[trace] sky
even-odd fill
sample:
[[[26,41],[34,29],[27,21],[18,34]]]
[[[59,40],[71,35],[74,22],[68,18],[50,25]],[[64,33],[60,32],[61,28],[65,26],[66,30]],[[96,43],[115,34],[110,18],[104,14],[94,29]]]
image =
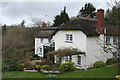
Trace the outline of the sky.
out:
[[[61,1],[55,0],[2,0],[2,2],[0,2],[0,9],[1,11],[0,16],[0,20],[2,23],[3,24],[11,25],[14,24],[18,24],[22,22],[22,20],[25,20],[25,25],[29,26],[31,24],[31,20],[34,18],[40,18],[41,20],[46,22],[49,21],[53,23],[54,18],[58,13],[59,15],[62,9],[63,11],[65,5],[66,7],[66,12],[68,13],[69,17],[73,17],[77,15],[79,11],[84,5],[84,4],[89,2],[93,4],[96,9],[97,9],[101,8],[105,10],[109,8],[109,4],[108,6],[107,2],[110,3],[110,0],[68,0],[70,1],[66,0],[59,0]]]

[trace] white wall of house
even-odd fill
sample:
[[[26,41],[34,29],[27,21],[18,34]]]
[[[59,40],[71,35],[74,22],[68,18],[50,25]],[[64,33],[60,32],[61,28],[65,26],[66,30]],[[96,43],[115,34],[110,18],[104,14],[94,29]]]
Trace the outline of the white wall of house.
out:
[[[113,56],[113,54],[111,53],[106,53],[103,49],[103,48],[100,43],[100,40],[99,39],[101,38],[97,37],[87,37],[87,45],[86,50],[87,48],[86,55],[86,61],[84,65],[86,65],[87,69],[88,67],[92,67],[94,63],[94,62],[99,61],[100,61],[107,62],[105,61],[109,58],[112,58]],[[100,37],[101,37],[101,36],[100,35]],[[103,37],[103,36],[102,35],[102,37]]]
[[[62,48],[69,47],[76,48],[81,51],[86,52],[87,37],[86,36],[82,31],[78,30],[61,30],[57,32],[54,37],[55,39],[55,50],[60,49],[58,48]],[[73,43],[66,42],[66,34],[72,34],[73,39],[72,42]],[[82,68],[87,66],[84,66],[85,62],[84,64],[85,60],[85,55],[83,54],[79,56],[81,56],[81,65],[79,65],[79,67],[80,67]],[[72,62],[73,62],[78,66],[78,55],[72,55]],[[62,63],[66,62],[66,58],[63,58],[62,61]],[[56,57],[55,58],[56,60]]]
[[[61,30],[57,32],[54,37],[55,39],[55,50],[59,49],[60,48],[71,47],[76,48],[86,53],[86,55],[83,54],[79,56],[81,56],[81,66],[80,64],[79,68],[83,68],[86,69],[90,67],[93,67],[94,62],[98,61],[102,61],[105,62],[108,58],[112,58],[113,56],[113,54],[109,53],[105,53],[107,52],[103,51],[103,47],[101,47],[101,45],[102,43],[103,46],[103,42],[101,43],[101,42],[100,39],[104,40],[102,39],[104,39],[103,36],[103,35],[95,37],[96,36],[91,37],[87,37],[82,31],[76,30]],[[66,40],[66,34],[72,34],[73,36],[73,43],[67,43]],[[72,55],[72,62],[74,62],[78,67],[78,56],[80,55]],[[66,58],[63,58],[62,61],[62,63],[66,62]]]
[[[44,50],[43,49],[43,45],[49,42],[49,39],[47,38],[35,38],[35,54],[36,54],[41,57],[43,57]],[[40,52],[40,48],[42,48],[42,52]]]
[[[54,37],[55,39],[55,50],[60,49],[58,48],[70,47],[77,48],[82,51],[85,52],[86,52],[86,36],[82,31],[78,30],[61,30],[57,32]],[[66,42],[66,34],[72,34],[73,38],[72,43]]]

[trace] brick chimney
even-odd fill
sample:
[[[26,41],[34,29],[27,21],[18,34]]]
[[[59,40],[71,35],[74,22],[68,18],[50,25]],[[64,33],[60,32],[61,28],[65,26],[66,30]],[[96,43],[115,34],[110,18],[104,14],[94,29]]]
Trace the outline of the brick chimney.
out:
[[[42,27],[42,28],[46,27],[46,24],[43,20]]]
[[[102,9],[98,9],[97,12],[97,29],[98,33],[103,34],[104,34],[104,10]]]

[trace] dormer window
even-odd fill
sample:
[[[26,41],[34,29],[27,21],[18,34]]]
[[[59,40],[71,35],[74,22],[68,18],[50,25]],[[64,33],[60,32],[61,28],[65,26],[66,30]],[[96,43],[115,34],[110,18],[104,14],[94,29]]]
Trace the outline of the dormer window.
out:
[[[72,42],[73,40],[73,35],[71,34],[66,34],[66,42]]]

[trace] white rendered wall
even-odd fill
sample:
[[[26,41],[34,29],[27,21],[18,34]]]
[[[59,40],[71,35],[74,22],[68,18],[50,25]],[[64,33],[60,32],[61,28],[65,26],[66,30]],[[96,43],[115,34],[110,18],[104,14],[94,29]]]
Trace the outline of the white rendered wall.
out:
[[[85,64],[87,68],[90,67],[92,67],[94,63],[94,62],[99,61],[100,61],[107,62],[105,61],[109,58],[112,58],[113,56],[113,54],[111,53],[107,53],[103,50],[103,46],[102,48],[99,40],[99,37],[87,37],[87,45],[86,49],[87,47],[86,56],[86,62],[85,63],[87,64]],[[101,36],[100,35],[100,37],[101,37]]]
[[[82,31],[78,30],[62,30],[58,31],[55,35],[55,50],[60,49],[58,48],[70,47],[77,48],[82,51],[85,52],[86,52],[86,36]],[[73,43],[69,43],[65,42],[66,40],[66,34],[72,34],[73,36]]]
[[[44,50],[43,49],[43,45],[47,43],[48,43],[48,38],[42,38],[43,39],[43,43],[41,42],[41,38],[36,38],[35,39],[35,54],[36,54],[41,57],[43,57]],[[42,55],[38,54],[40,53],[40,48],[42,48]]]
[[[87,43],[86,39],[87,40],[86,36],[82,31],[78,30],[60,30],[62,31],[58,31],[55,35],[54,37],[55,39],[55,50],[59,49],[60,48],[70,47],[79,49],[81,51],[86,52],[86,41]],[[73,43],[68,43],[64,42],[66,41],[66,34],[72,34],[73,36]],[[86,59],[85,60],[85,55],[81,55],[81,68],[87,67],[83,64],[86,64],[84,63]],[[74,62],[77,66],[78,64],[77,55],[73,55],[72,58],[72,62]],[[66,60],[62,59],[62,63],[66,62],[64,61]],[[56,57],[55,58],[56,60]]]

